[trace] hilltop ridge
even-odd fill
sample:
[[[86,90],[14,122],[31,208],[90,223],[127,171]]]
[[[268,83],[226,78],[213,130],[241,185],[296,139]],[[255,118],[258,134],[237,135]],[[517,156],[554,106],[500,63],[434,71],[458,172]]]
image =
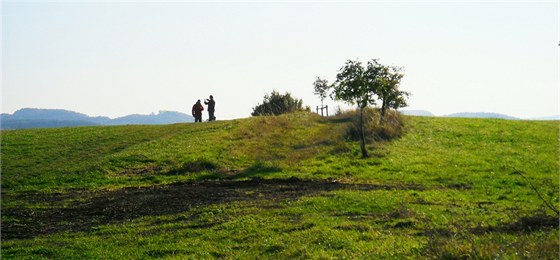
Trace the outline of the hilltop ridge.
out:
[[[140,125],[17,130],[2,132],[2,255],[7,258],[148,258],[159,257],[182,258],[381,258],[438,258],[447,257],[514,258],[520,255],[530,258],[551,259],[558,255],[558,218],[542,201],[532,187],[536,186],[543,197],[557,202],[558,122],[405,116],[405,135],[392,142],[369,142],[370,158],[361,158],[358,143],[347,138],[347,129],[354,119],[348,116],[324,118],[308,112],[196,124]]]

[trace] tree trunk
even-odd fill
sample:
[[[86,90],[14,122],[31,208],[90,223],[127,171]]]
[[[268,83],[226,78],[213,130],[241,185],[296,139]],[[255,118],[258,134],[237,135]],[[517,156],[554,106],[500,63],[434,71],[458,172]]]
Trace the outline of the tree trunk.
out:
[[[360,146],[362,154],[362,158],[366,158],[369,157],[365,144],[365,136],[364,125],[364,121],[363,117],[365,107],[360,107],[360,137],[361,141]]]
[[[385,122],[385,117],[387,106],[385,100],[383,100],[381,108],[380,125],[383,125]]]

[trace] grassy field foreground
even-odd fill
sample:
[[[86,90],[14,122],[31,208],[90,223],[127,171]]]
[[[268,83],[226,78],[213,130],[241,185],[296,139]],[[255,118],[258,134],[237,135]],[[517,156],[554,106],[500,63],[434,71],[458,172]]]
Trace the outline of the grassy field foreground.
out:
[[[358,143],[345,139],[349,118],[323,118],[307,112],[273,117],[261,117],[197,124],[181,124],[161,126],[121,126],[3,131],[1,147],[2,171],[2,259],[39,258],[252,258],[518,258],[557,259],[559,254],[558,216],[544,204],[543,199],[558,207],[559,175],[558,121],[512,121],[489,119],[468,119],[405,117],[406,134],[399,140],[369,144],[372,157],[361,160]]]

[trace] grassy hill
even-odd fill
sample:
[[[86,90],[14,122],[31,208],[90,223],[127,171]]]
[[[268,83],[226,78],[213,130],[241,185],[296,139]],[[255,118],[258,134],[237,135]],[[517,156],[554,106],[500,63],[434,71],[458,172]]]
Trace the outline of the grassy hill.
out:
[[[2,176],[2,258],[329,258],[333,257],[372,258],[557,258],[559,253],[558,217],[542,200],[558,205],[559,121],[512,121],[488,119],[405,117],[406,133],[403,138],[394,141],[369,144],[371,158],[361,160],[358,144],[344,138],[350,118],[322,118],[307,112],[273,117],[261,117],[197,124],[181,124],[161,126],[117,126],[3,131],[1,144]]]

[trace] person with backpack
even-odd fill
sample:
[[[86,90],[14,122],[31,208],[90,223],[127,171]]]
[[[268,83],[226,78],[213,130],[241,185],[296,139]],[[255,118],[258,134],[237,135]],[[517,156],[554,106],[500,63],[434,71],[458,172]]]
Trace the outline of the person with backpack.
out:
[[[192,115],[194,116],[195,120],[195,122],[202,122],[202,112],[204,109],[204,108],[201,103],[201,100],[199,100],[193,105],[192,110]]]
[[[215,114],[214,116],[215,108],[215,102],[212,95],[209,96],[210,99],[205,99],[205,104],[208,105],[209,121],[215,121],[216,119]]]

